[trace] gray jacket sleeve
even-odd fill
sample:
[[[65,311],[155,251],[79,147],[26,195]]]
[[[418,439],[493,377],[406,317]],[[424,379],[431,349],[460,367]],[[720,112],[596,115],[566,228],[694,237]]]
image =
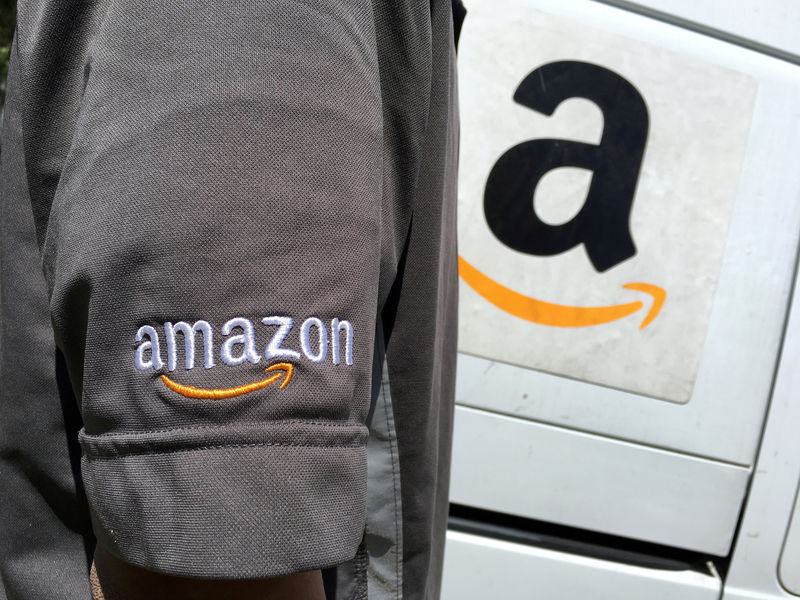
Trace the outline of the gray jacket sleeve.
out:
[[[63,351],[84,422],[80,436],[83,477],[98,541],[127,562],[163,573],[196,577],[235,578],[268,577],[340,563],[354,556],[363,532],[366,478],[365,446],[380,261],[381,97],[370,3],[356,0],[235,3],[208,1],[188,4],[167,0],[160,2],[103,2],[62,49],[53,47],[70,2],[20,14],[19,53],[30,107],[47,107],[57,86],[75,87],[62,113],[25,115],[28,172],[57,346]],[[56,71],[73,82],[47,80]]]

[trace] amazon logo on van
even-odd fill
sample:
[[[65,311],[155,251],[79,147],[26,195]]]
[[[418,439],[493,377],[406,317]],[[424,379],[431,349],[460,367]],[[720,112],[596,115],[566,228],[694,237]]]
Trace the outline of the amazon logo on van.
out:
[[[641,95],[632,84],[618,74],[599,66],[577,61],[559,61],[542,66],[525,77],[513,96],[515,102],[548,116],[565,100],[576,97],[588,99],[599,107],[604,117],[604,129],[598,145],[560,139],[533,139],[514,145],[497,160],[487,179],[484,195],[484,213],[488,227],[499,241],[513,250],[536,256],[554,256],[582,244],[595,270],[603,272],[634,256],[636,248],[630,229],[630,214],[648,133],[649,119],[646,105]],[[509,314],[539,324],[558,327],[587,327],[618,320],[641,310],[645,305],[639,300],[607,306],[576,306],[556,304],[522,294],[504,286],[459,257],[459,275],[470,287],[486,300]],[[546,173],[559,167],[576,167],[592,171],[591,183],[583,207],[569,222],[556,225],[545,223],[536,213],[532,200],[537,184]],[[647,327],[658,315],[666,299],[666,290],[652,283],[632,282],[622,288],[652,295],[652,303],[640,326]]]

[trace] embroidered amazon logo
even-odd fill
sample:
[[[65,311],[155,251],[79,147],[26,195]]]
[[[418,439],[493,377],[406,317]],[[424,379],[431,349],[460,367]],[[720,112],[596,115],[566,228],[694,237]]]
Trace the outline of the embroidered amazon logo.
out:
[[[514,94],[514,102],[548,116],[565,100],[575,97],[587,98],[599,107],[604,117],[604,128],[599,145],[560,139],[536,139],[523,142],[509,149],[497,160],[488,177],[484,194],[484,213],[488,227],[499,241],[516,251],[539,256],[557,255],[582,244],[595,270],[603,272],[634,256],[636,249],[629,226],[630,214],[648,133],[649,117],[644,99],[633,85],[621,76],[600,66],[574,61],[559,61],[542,66],[525,77]],[[500,284],[459,257],[459,274],[466,283],[486,300],[514,316],[543,325],[562,327],[586,327],[621,319],[640,310],[645,305],[640,301],[593,307],[561,305],[523,295]],[[537,214],[532,201],[537,184],[547,172],[560,167],[576,167],[592,171],[592,179],[583,207],[569,222],[556,225],[545,223]],[[666,291],[655,284],[633,282],[622,287],[653,296],[650,308],[639,328],[647,327],[658,315],[666,299]]]
[[[217,389],[200,388],[182,384],[163,373],[160,378],[167,388],[186,397],[198,399],[223,399],[235,397],[268,387],[279,382],[278,389],[285,389],[293,378],[295,362],[304,358],[315,363],[321,363],[329,359],[335,365],[353,366],[354,327],[349,321],[333,318],[328,326],[318,317],[309,317],[301,325],[299,335],[300,351],[283,346],[294,325],[294,320],[287,316],[269,316],[261,319],[262,324],[270,327],[271,336],[264,349],[263,358],[268,361],[280,360],[264,369],[270,375],[260,380],[229,388]],[[215,368],[217,353],[215,346],[214,329],[208,321],[200,320],[193,323],[183,322],[163,322],[161,337],[155,326],[143,325],[137,331],[135,337],[134,365],[139,371],[167,369],[170,373],[178,368],[178,334],[183,338],[183,364],[185,371],[195,368],[198,336],[202,345],[202,364],[205,369]],[[254,324],[248,318],[236,317],[223,324],[219,332],[223,340],[219,350],[219,359],[226,365],[234,367],[245,363],[258,364],[262,359],[262,354],[257,350]],[[166,348],[166,364],[162,358],[161,345],[162,335]]]

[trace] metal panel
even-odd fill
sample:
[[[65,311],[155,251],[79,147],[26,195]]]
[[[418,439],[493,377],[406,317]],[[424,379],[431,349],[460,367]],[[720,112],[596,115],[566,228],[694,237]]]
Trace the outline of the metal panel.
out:
[[[456,412],[451,490],[451,502],[722,556],[728,553],[749,476],[749,469],[624,442],[457,406]]]
[[[728,0],[600,0],[600,1],[634,10],[642,10],[656,18],[672,21],[676,18],[685,21],[691,26],[699,26],[700,31],[706,29],[713,34],[718,34],[732,41],[749,45],[791,60],[800,60],[800,37],[796,34],[800,26],[800,4],[793,0],[736,0],[735,5]]]
[[[748,74],[758,81],[758,90],[750,133],[705,340],[691,399],[682,406],[636,394],[472,357],[461,357],[457,401],[463,404],[746,466],[752,464],[758,443],[778,351],[798,242],[796,233],[800,227],[800,172],[791,164],[800,153],[800,116],[795,99],[800,95],[800,70],[794,65],[610,6],[581,0],[518,0],[522,3],[565,19],[564,37],[570,37],[569,21],[623,36]],[[469,19],[463,35],[469,35]],[[472,18],[479,12],[473,5]],[[554,343],[551,352],[560,351]]]
[[[444,566],[442,600],[484,600],[488,598],[501,598],[505,600],[666,600],[713,600],[719,598],[721,583],[718,577],[690,571],[666,571],[627,565],[450,531],[448,532]]]
[[[792,555],[792,549],[781,561],[781,553],[792,513],[800,475],[800,369],[800,279],[795,284],[791,310],[764,436],[725,585],[724,600],[751,600],[792,598],[783,586],[796,590],[797,574],[800,570],[797,555]],[[793,538],[786,547],[793,544]]]
[[[800,596],[800,492],[796,502],[789,530],[787,534],[783,552],[781,556],[779,568],[779,574],[781,582],[788,591],[795,595]]]

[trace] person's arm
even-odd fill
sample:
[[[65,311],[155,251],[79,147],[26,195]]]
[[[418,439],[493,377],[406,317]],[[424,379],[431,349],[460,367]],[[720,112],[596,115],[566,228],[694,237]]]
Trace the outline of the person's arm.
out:
[[[325,600],[320,570],[315,570],[277,578],[253,580],[203,580],[163,575],[128,564],[98,546],[90,574],[92,600],[139,600],[143,598],[154,600],[216,600],[222,598],[235,598],[239,600]]]
[[[354,557],[363,538],[366,500],[366,445],[381,254],[382,148],[382,103],[372,8],[363,1],[234,3],[208,0],[190,4],[169,1],[112,3],[86,16],[70,3],[42,2],[22,5],[20,59],[26,78],[26,159],[56,342],[62,351],[83,420],[81,472],[99,548],[142,571],[164,574],[130,578],[130,594],[153,598],[137,589],[147,582],[169,582],[164,576],[209,580],[265,580],[342,564]],[[307,583],[308,575],[284,581]]]

